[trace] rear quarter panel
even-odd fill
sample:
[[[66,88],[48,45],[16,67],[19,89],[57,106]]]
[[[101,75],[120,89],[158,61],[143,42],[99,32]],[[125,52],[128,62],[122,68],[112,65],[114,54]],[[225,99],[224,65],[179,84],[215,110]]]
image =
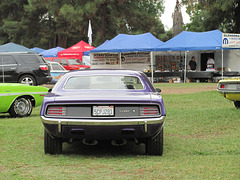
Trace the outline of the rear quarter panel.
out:
[[[3,113],[8,111],[12,104],[18,97],[27,96],[34,98],[35,102],[35,107],[38,106],[40,106],[42,102],[44,97],[47,93],[48,89],[44,87],[36,86],[29,86],[18,84],[18,85],[14,83],[12,84],[8,83],[10,84],[2,84],[0,87],[0,99],[1,97],[0,106],[0,112],[2,112]]]

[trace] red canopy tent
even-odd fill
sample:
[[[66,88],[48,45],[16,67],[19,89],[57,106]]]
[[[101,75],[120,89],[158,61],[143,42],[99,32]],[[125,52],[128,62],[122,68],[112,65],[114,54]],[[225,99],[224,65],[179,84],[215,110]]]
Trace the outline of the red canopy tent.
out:
[[[58,57],[66,57],[76,59],[74,58],[82,60],[83,52],[88,51],[89,51],[95,48],[95,47],[92,46],[81,40],[80,42],[64,50],[58,52]]]

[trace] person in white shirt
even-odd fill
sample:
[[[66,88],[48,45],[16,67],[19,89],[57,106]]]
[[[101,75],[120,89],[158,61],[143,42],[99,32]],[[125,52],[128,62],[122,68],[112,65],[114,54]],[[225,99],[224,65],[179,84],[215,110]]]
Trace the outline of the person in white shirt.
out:
[[[207,68],[214,68],[215,62],[211,57],[208,57],[207,66]]]

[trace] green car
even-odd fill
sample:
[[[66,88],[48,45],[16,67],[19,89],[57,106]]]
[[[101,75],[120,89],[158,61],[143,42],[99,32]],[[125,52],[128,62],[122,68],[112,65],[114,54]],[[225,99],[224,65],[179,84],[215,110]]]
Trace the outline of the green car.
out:
[[[0,83],[0,113],[9,113],[11,117],[23,117],[28,116],[31,114],[33,107],[36,107],[41,105],[44,97],[47,93],[48,92],[48,88],[43,87],[39,86],[30,86],[25,84],[11,83]]]

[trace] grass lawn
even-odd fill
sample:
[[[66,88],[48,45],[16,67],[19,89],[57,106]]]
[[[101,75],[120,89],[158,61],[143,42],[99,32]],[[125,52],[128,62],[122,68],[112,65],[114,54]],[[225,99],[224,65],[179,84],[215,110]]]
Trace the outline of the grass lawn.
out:
[[[240,111],[234,107],[233,103],[225,99],[215,91],[206,91],[202,92],[183,94],[163,94],[164,101],[167,111],[167,117],[164,129],[164,153],[162,157],[156,156],[148,156],[144,155],[144,145],[136,145],[130,142],[126,146],[118,147],[113,147],[107,142],[102,142],[96,146],[86,146],[76,142],[72,144],[64,144],[62,155],[45,155],[43,147],[43,127],[40,120],[39,114],[40,108],[35,109],[30,117],[26,118],[11,118],[7,115],[0,115],[0,179],[109,179],[216,179],[240,179]],[[182,88],[183,84],[163,84],[164,88]],[[188,83],[187,87],[195,89],[200,84]],[[161,88],[161,84],[156,85]]]

